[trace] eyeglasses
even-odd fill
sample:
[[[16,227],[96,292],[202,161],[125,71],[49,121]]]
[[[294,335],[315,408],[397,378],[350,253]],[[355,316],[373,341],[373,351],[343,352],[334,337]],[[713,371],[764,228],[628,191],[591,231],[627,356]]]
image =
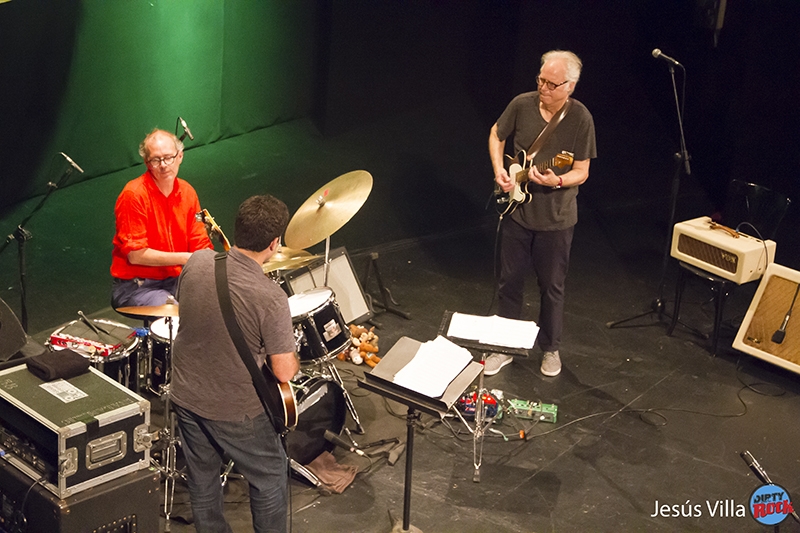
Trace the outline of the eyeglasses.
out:
[[[569,82],[569,80],[565,80],[565,81],[557,84],[540,77],[537,77],[536,80],[539,87],[543,86],[552,91],[561,86]]]
[[[175,160],[179,153],[176,154],[159,158],[153,158],[147,161],[149,162],[147,163],[155,167],[158,167],[162,165],[162,163],[168,166],[172,164]]]

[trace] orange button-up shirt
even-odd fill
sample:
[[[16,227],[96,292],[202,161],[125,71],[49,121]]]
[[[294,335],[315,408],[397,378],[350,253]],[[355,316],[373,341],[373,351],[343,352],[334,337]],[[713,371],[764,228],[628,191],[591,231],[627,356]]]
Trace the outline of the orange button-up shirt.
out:
[[[193,252],[200,249],[213,248],[203,223],[196,219],[196,215],[201,209],[197,194],[189,183],[176,177],[173,190],[169,196],[163,196],[149,170],[145,174],[127,183],[118,198],[115,207],[116,233],[113,242],[112,262],[110,270],[113,277],[123,279],[143,278],[152,279],[162,279],[179,276],[182,266],[148,266],[131,264],[127,257],[130,252],[146,248],[168,252]]]

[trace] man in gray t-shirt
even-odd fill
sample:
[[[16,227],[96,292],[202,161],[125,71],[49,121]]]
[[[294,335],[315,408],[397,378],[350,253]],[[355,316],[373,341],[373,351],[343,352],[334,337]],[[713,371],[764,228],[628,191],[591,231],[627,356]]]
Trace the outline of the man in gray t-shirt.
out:
[[[250,501],[255,531],[286,531],[288,503],[287,459],[279,436],[266,415],[249,373],[228,332],[217,296],[215,278],[215,252],[203,249],[191,256],[180,275],[177,295],[180,313],[179,329],[174,341],[171,393],[178,421],[188,472],[188,486],[197,531],[231,531],[223,515],[223,495],[219,474],[224,462],[231,458],[250,485]],[[299,369],[287,294],[263,273],[262,266],[278,249],[280,236],[288,223],[288,210],[283,202],[267,195],[251,197],[240,205],[235,224],[235,244],[225,258],[233,312],[251,353],[259,367],[267,365],[277,380],[284,384],[293,378]]]
[[[515,184],[504,165],[506,139],[513,137],[514,153],[528,152],[542,131],[570,99],[571,107],[546,140],[534,157],[527,175],[529,182],[524,185],[531,201],[519,205],[502,221],[498,314],[506,318],[521,319],[524,296],[524,283],[528,270],[532,267],[537,277],[541,297],[538,323],[540,330],[537,342],[544,353],[540,372],[547,376],[556,376],[561,372],[560,347],[563,325],[565,283],[574,228],[577,221],[577,187],[588,179],[591,158],[596,158],[595,132],[592,116],[583,104],[570,98],[583,68],[580,59],[572,52],[556,50],[543,54],[537,83],[538,91],[524,93],[514,98],[491,129],[489,140],[489,150],[497,185],[505,192],[513,191]],[[485,374],[492,375],[511,362],[511,356],[493,353],[486,361]],[[563,167],[547,164],[564,151],[569,152],[573,159],[572,164]],[[536,166],[542,164],[541,172]]]

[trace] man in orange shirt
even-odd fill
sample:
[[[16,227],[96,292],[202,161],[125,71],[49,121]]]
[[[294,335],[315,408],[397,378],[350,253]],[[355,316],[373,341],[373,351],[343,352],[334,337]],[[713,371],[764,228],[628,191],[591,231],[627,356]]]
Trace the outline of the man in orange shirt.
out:
[[[164,130],[155,129],[140,143],[139,150],[148,170],[139,177],[127,183],[118,197],[115,207],[116,233],[113,242],[111,273],[113,277],[112,304],[114,308],[130,306],[156,306],[165,304],[174,293],[182,267],[194,251],[213,247],[202,222],[197,220],[196,215],[201,209],[198,197],[191,185],[177,176],[184,155],[182,142],[174,135]]]

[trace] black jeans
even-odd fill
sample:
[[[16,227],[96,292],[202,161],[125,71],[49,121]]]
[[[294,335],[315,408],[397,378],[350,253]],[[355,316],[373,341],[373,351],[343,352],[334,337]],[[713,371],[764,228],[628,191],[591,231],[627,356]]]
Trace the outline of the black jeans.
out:
[[[540,313],[537,323],[540,329],[537,341],[542,351],[554,351],[559,349],[563,328],[565,284],[569,263],[571,245],[575,227],[562,230],[550,231],[534,231],[526,229],[508,217],[502,223],[500,266],[500,277],[498,299],[498,315],[506,318],[521,319],[524,296],[525,279],[532,265],[537,278],[540,294]]]

